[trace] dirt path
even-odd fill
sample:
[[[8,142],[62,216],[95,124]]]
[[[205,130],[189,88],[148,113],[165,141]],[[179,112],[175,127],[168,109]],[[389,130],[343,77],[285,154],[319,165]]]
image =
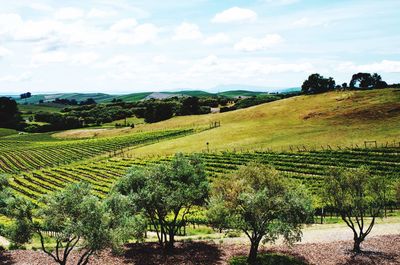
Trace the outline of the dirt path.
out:
[[[343,224],[338,224],[332,225],[326,224],[322,225],[314,224],[316,225],[311,225],[303,229],[303,235],[301,243],[328,243],[338,241],[345,241],[353,239],[353,234],[350,228]],[[381,223],[379,224],[375,224],[369,236],[367,237],[372,237],[388,235],[396,235],[400,234],[400,223]],[[248,238],[244,236],[238,238],[225,238],[223,243],[232,244],[248,244]],[[219,240],[215,240],[216,243]],[[278,245],[281,242],[277,242]]]
[[[0,237],[0,246],[7,247],[9,246],[10,242],[5,238],[1,236]]]

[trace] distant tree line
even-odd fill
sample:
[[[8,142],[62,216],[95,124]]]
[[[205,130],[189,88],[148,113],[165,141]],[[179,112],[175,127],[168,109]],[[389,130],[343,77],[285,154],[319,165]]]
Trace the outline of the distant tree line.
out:
[[[350,84],[344,83],[340,85],[336,83],[332,77],[326,78],[319,74],[315,73],[310,75],[307,80],[304,81],[302,87],[302,93],[307,94],[315,94],[322,93],[330,91],[339,90],[345,90],[349,89],[354,90],[377,89],[385,88],[390,87],[400,87],[400,84],[395,84],[389,85],[384,81],[383,81],[381,76],[376,73],[372,74],[368,73],[358,73],[353,75],[349,83]]]
[[[53,103],[65,105],[77,106],[78,105],[91,105],[96,104],[96,102],[93,98],[89,98],[85,100],[79,102],[75,99],[68,99],[57,98],[51,102]],[[43,102],[44,101],[40,102],[43,103]]]
[[[16,129],[20,127],[21,125],[22,119],[18,110],[17,104],[16,101],[8,97],[0,97],[0,128],[5,128]]]

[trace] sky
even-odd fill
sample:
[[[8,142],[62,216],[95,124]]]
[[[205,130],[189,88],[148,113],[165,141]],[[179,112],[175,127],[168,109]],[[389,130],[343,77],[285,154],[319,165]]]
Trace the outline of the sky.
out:
[[[0,0],[0,94],[16,94],[29,91],[33,93],[83,92],[101,92],[114,94],[183,89],[196,89],[211,90],[215,86],[235,84],[273,88],[299,87],[309,74],[317,72],[325,76],[332,76],[338,83],[349,82],[352,74],[359,72],[377,72],[389,83],[400,83],[400,0],[246,0],[159,0],[86,0],[56,0]]]

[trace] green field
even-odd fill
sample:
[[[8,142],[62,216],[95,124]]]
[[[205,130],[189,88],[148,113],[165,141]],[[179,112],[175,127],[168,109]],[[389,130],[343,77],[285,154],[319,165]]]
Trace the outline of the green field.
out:
[[[0,137],[2,137],[16,134],[17,133],[16,131],[12,129],[0,128]]]

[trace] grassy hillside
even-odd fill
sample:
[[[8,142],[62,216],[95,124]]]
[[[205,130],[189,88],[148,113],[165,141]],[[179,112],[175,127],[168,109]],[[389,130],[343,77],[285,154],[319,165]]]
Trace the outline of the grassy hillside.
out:
[[[243,90],[233,90],[231,91],[227,91],[218,93],[218,95],[229,97],[233,97],[244,96],[256,96],[261,94],[265,94],[265,92],[259,92]]]
[[[0,137],[2,137],[12,135],[17,133],[18,132],[12,129],[2,128],[0,128]]]
[[[271,148],[275,150],[288,149],[290,145],[298,146],[302,145],[319,147],[322,145],[341,146],[362,145],[367,140],[375,140],[381,142],[400,142],[400,89],[386,89],[380,90],[349,92],[334,92],[318,95],[295,97],[232,112],[199,116],[179,117],[163,122],[146,126],[147,129],[181,127],[197,125],[206,125],[213,121],[221,121],[221,127],[198,134],[156,144],[135,150],[135,154],[168,154],[181,151],[188,152],[205,150],[207,141],[211,149],[233,149],[246,148],[250,149]]]
[[[41,104],[26,104],[28,105],[23,104],[19,104],[18,107],[19,110],[24,113],[30,112],[34,113],[39,112],[60,112],[63,108],[67,107],[65,105],[52,103],[45,103]]]
[[[132,102],[139,101],[145,98],[152,93],[150,92],[143,92],[139,93],[133,93],[125,95],[116,96],[115,98],[118,99],[120,99],[127,102]],[[112,98],[108,100],[109,101],[113,100],[112,99]]]

